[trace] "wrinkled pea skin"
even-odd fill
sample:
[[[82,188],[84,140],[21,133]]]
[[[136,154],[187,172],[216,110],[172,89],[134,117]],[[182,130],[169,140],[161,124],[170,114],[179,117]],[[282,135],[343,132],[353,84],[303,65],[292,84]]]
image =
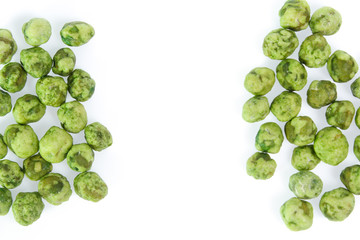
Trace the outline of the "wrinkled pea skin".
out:
[[[5,216],[9,211],[12,204],[12,200],[11,191],[5,188],[0,188],[0,216]]]
[[[20,185],[23,179],[24,175],[23,171],[17,163],[6,159],[2,160],[0,160],[0,185],[8,189],[12,189],[15,188]]]
[[[31,224],[40,218],[42,212],[45,206],[39,193],[37,192],[20,192],[16,197],[12,207],[12,211],[15,219],[18,223],[24,226],[27,226]]]
[[[347,53],[343,51],[339,50],[336,50],[330,57],[327,62],[327,69],[332,79],[336,82],[343,83],[341,82],[346,82],[350,80],[354,77],[358,70],[358,65],[355,59]]]
[[[360,135],[356,137],[354,141],[354,143],[353,150],[355,155],[360,162]]]
[[[48,74],[50,71],[52,67],[52,61],[51,57],[48,52],[43,49],[40,47],[32,47],[34,48],[25,49],[20,52],[20,61],[23,67],[28,74],[35,78],[39,78],[44,76]]]
[[[281,86],[290,91],[298,91],[302,89],[303,89],[307,82],[307,72],[305,68],[301,63],[296,60],[292,59],[286,59],[281,61],[278,65],[276,69],[276,76]]]
[[[84,172],[77,175],[74,180],[74,189],[77,195],[86,200],[92,201],[93,202],[97,202],[101,200],[106,196],[108,192],[108,188],[106,184],[97,173],[93,172]]]
[[[30,45],[34,46],[38,46],[47,42],[50,38],[52,29],[50,24],[46,19],[42,18],[33,18],[28,21],[28,22],[24,23],[23,28],[22,26],[22,31],[24,35],[25,41]]]
[[[313,222],[313,209],[312,204],[308,202],[294,197],[287,201],[281,206],[280,211],[281,216],[283,221],[288,228],[293,231],[298,231],[305,230],[311,227]]]
[[[319,34],[313,34],[315,35],[308,36],[302,43],[300,47],[299,54],[299,61],[308,67],[313,68],[318,68],[323,66],[326,64],[329,57],[331,53],[331,47],[323,36]]]
[[[320,162],[321,161],[317,156],[313,148],[313,145],[306,145],[304,146],[299,146],[294,148],[292,155],[291,163],[294,168],[300,171],[307,170],[311,170],[315,168]]]
[[[271,159],[270,155],[266,153],[258,152],[257,152],[251,156],[247,161],[247,165],[246,166],[248,175],[254,177],[255,179],[259,179],[264,180],[271,178],[273,176],[277,166],[275,160]]]
[[[78,101],[82,102],[86,101],[91,98],[94,93],[95,89],[95,82],[90,76],[88,73],[80,69],[75,69],[69,76],[67,80],[69,88],[69,92],[72,97]]]
[[[69,48],[63,48],[58,50],[55,54],[53,58],[53,64],[54,62],[52,69],[53,73],[63,76],[68,76],[73,70],[75,66],[76,60],[76,58],[74,52]]]
[[[0,29],[0,64],[5,64],[11,61],[12,56],[16,53],[17,49],[17,45],[10,31],[6,29]]]
[[[329,106],[326,111],[326,119],[329,125],[332,125],[341,129],[345,130],[349,128],[355,113],[355,109],[352,103],[351,102],[346,100],[347,101],[336,101]]]
[[[4,116],[10,112],[12,107],[11,101],[11,97],[8,93],[1,90],[0,91],[0,116]]]
[[[281,128],[280,129],[279,125],[273,122],[268,122],[261,125],[255,139],[255,146],[258,151],[266,152],[271,153],[277,153],[279,152],[282,145],[284,139]]]
[[[297,116],[300,111],[302,103],[301,101],[301,97],[297,93],[288,91],[285,91],[276,97],[275,97],[270,107],[270,110],[279,121],[286,122]]]
[[[48,202],[51,204],[55,205],[59,205],[64,202],[69,200],[70,196],[72,195],[72,191],[69,183],[67,179],[62,175],[58,173],[50,173],[45,176],[41,178],[38,184],[38,191],[43,198]]]
[[[60,32],[61,38],[64,43],[69,46],[80,46],[86,43],[95,35],[95,31],[93,27],[90,25],[84,22],[78,21],[73,21],[75,22],[70,22],[65,24],[63,27]]]
[[[266,67],[258,67],[253,69],[246,75],[244,83],[245,89],[249,92],[256,96],[259,96],[267,94],[272,88],[275,82],[275,75],[274,71]]]
[[[318,109],[327,105],[335,101],[337,97],[337,93],[336,86],[335,84],[327,80],[314,80],[310,85],[308,90],[307,93],[307,102],[309,106],[313,108]]]
[[[298,39],[296,35],[293,31],[281,28],[280,28],[270,32],[265,38],[263,44],[263,51],[264,55],[272,59],[278,60],[282,60],[286,58],[292,54],[295,50],[299,44],[299,43]]]
[[[285,124],[285,135],[289,142],[298,146],[303,146],[311,143],[314,141],[317,130],[317,128],[315,124],[311,118],[307,116],[298,116],[289,121]]]
[[[26,83],[27,79],[27,73],[24,69],[19,63],[15,62],[11,62],[7,64],[0,70],[0,86],[5,90],[9,92],[14,93],[19,91],[23,89]]]
[[[62,127],[67,131],[73,133],[77,133],[84,129],[87,123],[87,115],[86,111],[84,107],[80,102],[76,101],[71,101],[73,102],[68,102],[61,105],[57,112],[57,115],[60,121]]]
[[[56,76],[57,77],[51,76],[44,76],[39,79],[36,84],[36,93],[42,103],[48,106],[57,107],[58,107],[65,102],[67,94],[68,85],[66,83],[63,78]]]
[[[52,171],[53,167],[51,163],[43,159],[39,153],[28,158],[23,161],[23,168],[26,175],[29,179],[33,181],[37,181],[41,179],[44,176]]]
[[[82,172],[89,171],[91,168],[92,164],[94,160],[94,153],[92,149],[89,145],[85,143],[80,143],[82,144],[77,144],[73,145],[67,154],[67,163],[70,168],[75,171]]]
[[[350,87],[351,89],[352,95],[355,97],[360,98],[360,77],[358,78],[352,83]]]
[[[0,159],[2,159],[7,155],[7,151],[8,152],[6,143],[4,142],[3,135],[0,134]]]
[[[305,0],[287,0],[279,12],[280,19],[280,23],[281,27],[295,31],[305,30],[308,26],[310,18],[310,8],[308,4]]]
[[[341,172],[340,177],[341,181],[351,193],[358,195],[360,195],[360,165],[354,165],[352,166],[347,167]]]
[[[243,107],[242,114],[243,119],[248,122],[251,123],[260,121],[266,118],[270,111],[268,100],[265,96],[255,96],[246,101]]]
[[[42,103],[38,97],[30,94],[27,94],[17,99],[13,109],[13,115],[16,122],[20,124],[26,124],[39,121],[44,115],[46,111],[46,106]]]
[[[322,191],[323,185],[323,183],[321,179],[315,174],[310,171],[301,171],[292,175],[291,176],[289,180],[289,186],[290,190],[294,193],[296,197],[303,199],[311,199],[316,197],[320,195]]]
[[[113,142],[111,133],[110,132],[106,127],[98,122],[94,122],[94,123],[87,125],[84,130],[85,138],[90,147],[96,151],[101,151],[111,146]]]
[[[314,34],[317,33],[324,35],[332,35],[336,33],[340,28],[342,23],[342,19],[340,13],[334,9],[330,7],[323,7],[316,10],[311,17],[309,24],[311,30]]]

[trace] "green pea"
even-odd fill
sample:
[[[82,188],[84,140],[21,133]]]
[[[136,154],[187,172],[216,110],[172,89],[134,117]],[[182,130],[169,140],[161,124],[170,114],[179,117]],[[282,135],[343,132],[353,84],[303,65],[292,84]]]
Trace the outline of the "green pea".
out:
[[[31,224],[40,218],[42,212],[45,206],[39,193],[37,192],[21,192],[17,194],[17,195],[12,207],[12,211],[15,219],[18,223],[24,226],[27,226]]]
[[[360,77],[358,78],[352,83],[350,87],[351,89],[352,95],[355,97],[360,98]]]
[[[353,194],[349,191],[344,188],[340,187],[338,188],[324,193],[320,200],[319,206],[321,211],[325,217],[332,221],[342,221],[346,219],[350,215],[354,208],[355,202],[355,198]]]
[[[341,129],[345,130],[349,128],[355,113],[355,109],[352,103],[351,102],[346,100],[347,101],[336,101],[329,106],[326,111],[326,119],[329,125],[332,125]]]
[[[312,204],[308,202],[294,197],[287,201],[281,206],[280,211],[281,216],[283,221],[288,228],[293,231],[299,231],[308,229],[312,226],[313,220],[313,209]]]
[[[353,150],[356,157],[360,162],[360,135],[358,136],[354,139],[354,143]]]
[[[311,143],[314,141],[317,130],[317,128],[315,124],[311,118],[307,116],[299,116],[292,119],[285,124],[285,133],[286,137],[290,143],[300,146],[303,146]]]
[[[354,165],[352,166],[347,167],[341,172],[340,177],[341,181],[351,193],[358,195],[360,195],[360,165]]]
[[[13,115],[16,122],[20,124],[26,124],[39,121],[44,115],[46,110],[46,106],[42,103],[38,97],[30,94],[27,94],[17,99],[13,109]]]
[[[326,64],[329,57],[331,53],[331,48],[330,46],[324,37],[320,34],[313,34],[315,35],[308,36],[302,43],[300,47],[299,54],[299,61],[308,67],[313,68],[318,68],[323,66]]]
[[[88,73],[80,69],[75,69],[69,76],[67,80],[69,88],[69,92],[72,97],[78,101],[82,102],[86,101],[91,98],[94,93],[95,89],[95,82],[90,76]]]
[[[92,149],[89,145],[85,143],[80,143],[82,144],[77,144],[73,145],[67,154],[67,163],[71,169],[75,171],[82,172],[89,171],[91,168],[92,164],[94,160],[94,153]]]
[[[242,116],[244,120],[251,123],[260,121],[266,118],[270,111],[268,100],[265,96],[254,96],[245,102],[242,112]]]
[[[67,131],[73,133],[77,133],[84,129],[87,123],[87,115],[86,111],[84,107],[80,102],[76,101],[71,101],[73,102],[68,102],[61,105],[57,112],[57,115],[60,121],[62,127]]]
[[[63,27],[60,32],[61,38],[64,43],[69,46],[80,46],[86,43],[95,35],[95,31],[93,27],[90,25],[84,22],[78,21],[73,21],[75,22],[70,22],[65,24]]]
[[[69,48],[62,48],[57,51],[54,56],[53,59],[54,64],[52,68],[53,73],[63,76],[68,76],[73,70],[75,66],[76,60],[76,58],[74,52]]]
[[[306,29],[308,26],[310,18],[310,8],[308,4],[305,0],[287,0],[279,12],[280,19],[280,23],[281,27],[293,30],[294,31],[298,31]]]
[[[19,165],[15,162],[6,159],[4,160],[0,160],[0,185],[8,189],[12,189],[15,188],[20,185],[23,179],[24,175],[24,174],[22,170]]]
[[[49,22],[46,19],[42,18],[32,18],[27,22],[23,25],[22,30],[26,42],[30,45],[34,46],[38,46],[45,43],[50,39],[51,33],[51,26]]]
[[[304,66],[299,62],[293,59],[286,59],[281,61],[278,65],[276,69],[276,76],[280,84],[286,89],[290,91],[298,91],[302,89],[303,89],[307,82],[307,72]]]
[[[7,151],[8,152],[6,143],[4,142],[3,135],[0,134],[0,159],[2,159],[7,155]]]
[[[0,29],[0,64],[5,64],[11,61],[12,56],[16,53],[17,49],[17,45],[10,31],[6,29]]]
[[[8,114],[11,110],[12,106],[11,101],[11,97],[8,93],[1,90],[0,91],[0,116],[4,116]]]
[[[106,196],[108,192],[108,188],[106,184],[97,173],[93,172],[83,172],[76,176],[74,180],[74,188],[77,195],[86,200],[90,201],[97,202],[101,200]]]
[[[323,187],[323,183],[321,179],[315,174],[310,171],[301,171],[292,175],[291,176],[289,180],[289,187],[292,192],[299,198],[304,199],[311,199],[316,197],[320,195]]]
[[[274,98],[270,108],[271,111],[278,120],[284,122],[288,121],[297,116],[301,109],[302,102],[301,101],[301,97],[297,93],[288,91],[285,91],[281,93],[281,94]]]
[[[51,57],[48,52],[43,49],[40,47],[32,47],[34,48],[25,49],[20,52],[20,61],[24,68],[26,72],[30,74],[33,78],[38,78],[42,77],[46,75],[50,72],[52,65],[52,61]]]
[[[111,133],[110,132],[105,126],[98,122],[93,123],[86,126],[84,131],[85,135],[85,138],[90,147],[96,151],[101,151],[111,146],[113,142]]]
[[[285,59],[291,55],[295,50],[299,44],[299,43],[298,39],[296,35],[293,31],[281,28],[280,28],[270,32],[265,38],[263,44],[263,51],[264,55],[272,59],[278,60],[282,60]]]
[[[9,211],[12,204],[12,200],[11,191],[5,188],[0,188],[0,216],[5,216]]]
[[[292,154],[291,163],[294,168],[300,171],[307,170],[311,170],[315,168],[320,162],[321,161],[316,154],[313,148],[313,145],[304,145],[306,146],[301,146],[295,147]]]
[[[38,184],[38,191],[43,198],[48,202],[51,204],[55,205],[59,205],[64,202],[69,200],[70,196],[72,195],[72,191],[69,183],[67,179],[62,175],[58,173],[50,173],[45,176],[41,178]]]
[[[327,62],[327,69],[332,79],[336,82],[342,83],[350,80],[354,77],[358,70],[358,65],[355,59],[347,53],[345,51],[337,50],[330,57]]]
[[[20,64],[16,62],[11,62],[7,64],[0,70],[0,86],[5,90],[12,93],[20,91],[23,89],[26,83],[27,79],[27,74],[26,72]]]
[[[253,177],[256,179],[261,179],[263,180],[271,178],[273,176],[277,166],[276,162],[266,153],[257,152],[254,154],[248,159],[246,167],[247,169],[247,173],[248,175]]]
[[[279,152],[282,145],[284,139],[281,128],[280,129],[279,125],[273,122],[268,122],[261,125],[255,139],[255,146],[258,151],[261,151],[271,153],[277,153]]]
[[[43,159],[39,153],[28,158],[23,161],[23,168],[27,177],[31,180],[36,181],[40,180],[41,178],[52,171],[53,167],[51,163]]]
[[[272,88],[275,82],[275,75],[274,71],[266,67],[257,67],[252,70],[247,74],[245,78],[244,85],[247,91],[248,91],[254,95],[264,95],[268,93]]]
[[[336,84],[326,80],[314,80],[310,85],[308,90],[307,93],[307,102],[309,106],[313,108],[318,109],[324,106],[328,105],[336,100],[337,96]]]
[[[340,13],[334,9],[330,7],[323,7],[316,10],[311,17],[309,25],[310,25],[311,30],[314,34],[317,33],[324,35],[332,35],[336,33],[340,28],[342,23],[342,19]]]
[[[36,84],[36,93],[42,103],[48,106],[58,107],[65,102],[67,94],[68,85],[66,83],[63,78],[59,77],[48,76],[44,76],[39,79]]]

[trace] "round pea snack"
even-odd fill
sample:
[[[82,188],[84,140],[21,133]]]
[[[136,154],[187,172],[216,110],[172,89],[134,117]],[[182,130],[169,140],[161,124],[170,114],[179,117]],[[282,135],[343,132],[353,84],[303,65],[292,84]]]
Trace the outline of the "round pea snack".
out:
[[[351,91],[353,96],[359,98],[360,98],[360,77],[356,79],[351,85]]]
[[[346,167],[341,173],[340,177],[341,181],[351,193],[358,195],[360,195],[360,165],[354,165],[352,166]]]
[[[353,148],[354,154],[359,161],[360,161],[360,135],[356,137],[354,141],[354,145]]]
[[[3,137],[4,136],[0,134],[0,159],[2,159],[7,155],[8,149],[7,151],[7,146],[4,141]]]
[[[39,121],[44,115],[46,110],[46,106],[42,103],[41,102],[38,97],[35,96],[30,94],[27,94],[17,99],[13,109],[13,115],[16,122],[20,124],[26,124]]]
[[[346,100],[347,101],[336,101],[329,106],[326,111],[326,119],[329,125],[332,125],[341,129],[345,130],[349,128],[355,113],[355,109],[352,103],[351,102]]]
[[[71,169],[75,171],[82,172],[89,171],[91,168],[92,164],[94,160],[94,153],[92,149],[89,145],[85,143],[80,143],[82,144],[77,144],[73,145],[67,154],[67,163]]]
[[[57,115],[60,121],[62,127],[67,131],[73,133],[77,133],[84,129],[87,123],[87,115],[86,111],[84,107],[80,102],[76,101],[71,101],[73,102],[68,102],[61,105],[57,112]]]
[[[17,195],[12,207],[12,211],[15,219],[18,223],[24,226],[27,226],[31,224],[40,218],[40,216],[45,206],[39,193],[37,192],[21,192],[17,194]]]
[[[299,116],[292,119],[285,124],[285,133],[286,137],[290,143],[300,146],[306,145],[311,143],[314,141],[317,130],[317,128],[315,124],[311,118],[307,116]]]
[[[327,69],[332,79],[336,82],[342,83],[350,80],[354,77],[358,70],[358,65],[355,59],[347,53],[345,51],[337,50],[330,57],[327,62]]]
[[[24,175],[24,174],[22,170],[19,165],[15,162],[6,159],[4,160],[0,160],[0,185],[8,189],[12,189],[15,188],[20,185],[23,179]]]
[[[274,98],[273,102],[271,104],[270,110],[278,120],[284,122],[288,121],[297,116],[300,111],[302,102],[301,101],[301,97],[297,93],[288,91],[285,91],[281,93],[281,94]]]
[[[251,98],[244,104],[242,112],[242,116],[244,120],[250,123],[257,122],[262,120],[266,118],[270,111],[268,100],[265,96],[255,96]]]
[[[302,89],[303,89],[307,82],[307,72],[304,66],[299,62],[293,59],[285,59],[280,62],[276,68],[276,76],[281,86],[290,91],[298,91]]]
[[[9,211],[12,204],[12,200],[11,191],[5,188],[0,188],[0,216],[5,216]]]
[[[309,25],[310,25],[311,30],[314,34],[318,33],[322,35],[332,35],[336,33],[339,30],[342,23],[342,19],[340,13],[334,9],[330,7],[323,7],[316,10],[311,17]]]
[[[308,202],[294,197],[287,201],[281,206],[280,211],[281,217],[285,224],[290,230],[294,231],[298,231],[305,230],[311,227],[313,222],[313,209],[312,204]]]
[[[98,122],[93,123],[86,126],[84,132],[85,134],[85,138],[90,147],[96,151],[101,151],[111,146],[113,142],[111,133],[109,131],[106,127]]]
[[[11,61],[12,58],[15,53],[16,53],[17,49],[17,45],[10,31],[6,29],[0,29],[0,64],[5,64]]]
[[[53,167],[51,163],[43,159],[39,153],[28,158],[23,161],[23,168],[26,175],[30,180],[37,181],[39,180],[44,176],[52,171]]]
[[[51,57],[48,52],[43,49],[40,47],[32,47],[34,48],[25,49],[20,52],[20,61],[22,65],[26,72],[30,74],[33,78],[38,78],[42,77],[46,75],[50,72],[52,65],[52,61]]]
[[[314,80],[310,85],[308,90],[307,93],[307,103],[313,108],[318,109],[327,105],[328,105],[336,100],[337,97],[336,84],[326,80]]]
[[[26,83],[27,79],[27,74],[26,72],[20,64],[16,62],[11,62],[7,64],[0,70],[0,86],[5,90],[12,93],[20,91],[23,89]]]
[[[0,116],[4,116],[10,112],[12,107],[11,101],[11,97],[8,93],[1,90],[0,91]]]
[[[59,77],[49,76],[44,76],[39,79],[36,84],[36,93],[42,103],[49,106],[58,107],[65,102],[67,94],[68,85],[66,83],[63,78]]]
[[[320,195],[323,187],[323,183],[321,179],[315,174],[310,171],[301,171],[292,175],[291,176],[289,180],[289,187],[292,192],[296,195],[296,197],[303,199],[311,199],[316,197]]]
[[[62,48],[57,51],[54,56],[53,59],[54,64],[52,68],[53,73],[63,76],[68,76],[73,70],[75,66],[76,60],[76,58],[74,52],[69,48]]]
[[[38,184],[38,191],[43,198],[48,202],[51,204],[55,205],[59,205],[64,202],[69,200],[70,196],[72,195],[72,191],[69,183],[67,179],[62,175],[58,173],[50,173],[45,176],[41,178]]]
[[[32,18],[27,22],[23,25],[22,30],[26,42],[30,45],[34,46],[38,46],[47,42],[49,39],[51,35],[51,26],[49,22],[46,19],[42,18]]]
[[[313,68],[318,68],[323,66],[326,64],[329,57],[331,53],[331,48],[330,46],[324,37],[320,34],[313,34],[315,35],[308,36],[302,43],[300,47],[299,54],[299,61],[308,67]]]
[[[292,154],[291,163],[294,168],[300,171],[307,170],[311,170],[315,168],[320,162],[321,161],[317,156],[313,148],[313,145],[304,145],[306,146],[301,146],[295,147]]]
[[[65,24],[61,30],[60,32],[61,38],[64,43],[69,46],[80,46],[86,43],[95,35],[95,31],[94,29],[91,25],[84,22],[78,21],[73,21],[75,22],[70,22]]]
[[[68,86],[70,95],[75,99],[78,101],[82,102],[86,101],[90,99],[94,93],[95,89],[95,81],[91,78],[89,74],[83,70],[79,69],[75,69],[69,76],[67,79]]]
[[[256,179],[261,179],[263,180],[268,179],[272,177],[276,169],[277,165],[275,161],[269,156],[269,154],[261,152],[257,152],[251,156],[247,161],[246,167],[248,175],[253,177]]]
[[[308,4],[305,0],[287,0],[279,12],[280,19],[280,23],[281,27],[295,31],[305,30],[308,26],[310,18],[310,8]]]
[[[92,201],[93,202],[97,202],[101,200],[106,196],[108,192],[108,188],[104,181],[103,181],[97,173],[93,172],[83,172],[76,176],[74,180],[74,188],[77,195],[86,200]]]
[[[268,93],[272,88],[275,82],[275,75],[274,71],[266,67],[257,67],[252,70],[246,75],[244,85],[247,91],[248,91],[254,95],[264,95]]]
[[[282,145],[284,139],[281,128],[276,123],[272,122],[268,122],[261,125],[255,139],[255,146],[257,150],[270,153],[277,153],[279,152]]]
[[[278,60],[282,60],[285,59],[291,55],[295,50],[299,44],[299,43],[298,39],[296,35],[293,31],[281,28],[280,28],[270,32],[265,38],[263,44],[263,51],[264,55],[272,59]]]

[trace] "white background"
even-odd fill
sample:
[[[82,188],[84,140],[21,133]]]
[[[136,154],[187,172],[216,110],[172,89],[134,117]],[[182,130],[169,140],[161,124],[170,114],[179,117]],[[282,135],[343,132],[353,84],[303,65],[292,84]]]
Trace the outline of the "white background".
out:
[[[113,133],[114,145],[101,152],[96,152],[93,168],[108,183],[109,195],[98,203],[86,202],[74,193],[69,201],[59,206],[47,204],[40,219],[26,228],[16,223],[11,212],[0,219],[0,239],[27,237],[31,239],[62,239],[66,238],[97,239],[101,237],[127,240],[160,239],[261,239],[265,238],[300,239],[319,236],[334,239],[347,234],[357,236],[360,217],[360,207],[356,206],[352,214],[344,222],[332,222],[323,217],[318,207],[319,198],[310,201],[314,207],[314,222],[311,229],[301,232],[292,232],[285,227],[279,214],[280,205],[293,196],[288,187],[288,177],[295,172],[290,163],[291,153],[294,146],[284,141],[281,152],[271,156],[279,163],[274,177],[266,181],[256,180],[246,175],[246,160],[255,152],[254,139],[258,128],[265,121],[277,121],[271,114],[262,122],[251,124],[244,122],[241,117],[242,105],[252,95],[243,88],[244,77],[253,67],[266,66],[274,69],[279,62],[266,58],[262,52],[262,41],[266,34],[279,26],[278,11],[285,1],[278,0],[245,1],[237,0],[182,0],[56,1],[5,1],[1,2],[0,27],[11,30],[20,49],[31,47],[25,43],[21,31],[22,24],[33,17],[45,17],[53,26],[53,36],[43,47],[53,55],[57,49],[66,46],[60,41],[59,32],[64,23],[76,20],[86,21],[95,27],[96,35],[87,45],[73,49],[77,57],[76,67],[89,72],[97,84],[93,98],[84,104],[88,113],[89,122],[100,121]],[[360,62],[358,1],[308,0],[312,11],[326,4],[335,8],[343,15],[343,24],[338,34],[327,37],[333,51],[340,49],[347,51]],[[336,168],[322,163],[313,170],[324,180],[324,192],[342,186],[338,176],[342,169],[358,162],[351,150],[347,159]],[[300,93],[303,98],[303,108],[299,114],[312,116],[319,129],[325,127],[324,109],[314,111],[306,105],[306,90],[312,80],[331,79],[325,69],[308,69],[308,84]],[[43,121],[31,125],[41,138],[51,125],[59,126],[55,108],[48,107]],[[338,100],[351,99],[357,109],[360,104],[360,100],[353,98],[349,89],[350,83],[338,84]],[[76,174],[63,162],[54,165],[54,171],[62,173],[72,182]],[[12,191],[14,196],[21,191],[37,191],[36,183],[24,178],[23,184]],[[26,88],[13,96],[13,102],[25,93],[33,93],[36,80],[29,77]],[[345,133],[352,149],[354,137],[360,133],[354,123]],[[0,120],[0,133],[14,120],[10,114]],[[270,101],[283,90],[278,83],[267,96]],[[300,41],[312,33],[308,29],[297,34]],[[73,137],[75,143],[84,142],[81,132]],[[22,161],[9,152],[7,158],[21,163]],[[12,60],[19,61],[19,50]]]

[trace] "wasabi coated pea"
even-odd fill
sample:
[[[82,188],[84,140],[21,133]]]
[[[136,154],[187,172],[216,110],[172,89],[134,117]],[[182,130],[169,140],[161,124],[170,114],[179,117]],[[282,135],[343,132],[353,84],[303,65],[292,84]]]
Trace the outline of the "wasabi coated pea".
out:
[[[80,69],[75,69],[69,76],[67,80],[69,88],[69,92],[72,97],[78,101],[82,102],[86,101],[91,98],[95,90],[95,81],[92,79],[88,73]]]
[[[43,198],[48,202],[51,204],[55,205],[59,205],[64,202],[69,200],[70,196],[71,196],[72,192],[70,185],[67,179],[62,175],[58,173],[50,173],[45,176],[46,177],[41,178],[38,184],[38,191]]]
[[[19,165],[15,162],[6,159],[4,160],[0,160],[0,185],[8,189],[12,189],[20,185],[23,179],[24,175],[24,174],[22,170]]]
[[[299,146],[295,148],[294,149],[292,154],[291,163],[294,168],[300,171],[307,170],[311,170],[315,168],[320,162],[321,161],[317,156],[313,148],[313,145],[307,145],[303,146]]]
[[[54,56],[53,59],[54,64],[52,68],[53,73],[63,76],[68,76],[73,70],[75,66],[76,58],[74,52],[69,48],[62,48],[57,51]]]
[[[11,96],[7,93],[1,90],[0,91],[0,116],[4,116],[10,112],[12,107],[11,100]]]
[[[63,78],[59,77],[48,76],[44,76],[39,79],[36,84],[36,93],[42,103],[49,106],[58,107],[65,102],[67,94],[68,85],[66,83]]]
[[[4,136],[0,134],[0,159],[2,159],[7,155],[8,149],[7,151],[7,146],[4,141],[3,137]]]
[[[49,22],[46,19],[42,18],[32,18],[27,22],[23,25],[22,30],[26,42],[30,45],[34,46],[38,46],[45,43],[50,39],[51,33],[51,26]]]
[[[20,61],[24,68],[26,72],[30,74],[33,78],[38,78],[42,77],[46,75],[50,72],[52,65],[52,61],[51,57],[48,52],[43,49],[40,47],[32,47],[34,48],[25,49],[20,52]]]
[[[315,35],[308,36],[302,43],[300,47],[299,54],[299,61],[308,67],[313,68],[317,68],[321,67],[325,65],[331,53],[331,48],[330,46],[324,37],[320,34],[313,34]]]
[[[355,97],[360,98],[360,77],[358,78],[352,83],[350,87],[351,89],[352,95]]]
[[[330,165],[336,166],[343,161],[347,157],[349,145],[347,140],[340,130],[335,127],[325,127],[317,133],[314,143],[314,150],[317,156],[324,162]]]
[[[71,101],[73,102],[68,102],[61,105],[57,112],[57,115],[60,121],[62,127],[67,131],[73,133],[77,133],[84,129],[87,123],[87,115],[86,111],[84,107],[80,102],[76,101]]]
[[[60,34],[62,40],[66,45],[71,46],[80,46],[86,43],[94,36],[95,32],[94,28],[90,25],[84,22],[78,21],[73,21],[75,22],[70,22],[65,24],[61,30]]]
[[[71,135],[64,130],[56,126],[52,126],[45,134],[41,139],[39,143],[39,151],[41,156],[47,161],[51,163],[57,163],[62,162],[65,158],[67,153],[70,149],[72,145],[73,141],[73,139]]]
[[[46,106],[42,103],[41,102],[38,97],[35,96],[30,94],[27,94],[17,99],[13,109],[13,115],[16,122],[20,124],[26,124],[39,121],[44,115],[46,110]]]
[[[11,62],[7,64],[0,70],[0,86],[5,90],[12,93],[17,92],[23,89],[26,83],[27,79],[27,74],[26,72],[20,64],[16,62]]]
[[[319,205],[321,211],[325,217],[332,221],[342,221],[350,215],[354,208],[355,202],[355,198],[353,194],[349,191],[344,188],[340,187],[340,188],[335,189],[328,192],[325,192],[321,198]]]
[[[299,62],[293,59],[286,59],[281,61],[278,65],[276,69],[276,76],[281,86],[290,91],[298,91],[302,89],[306,85],[307,81],[307,72],[304,66]]]
[[[346,100],[347,101],[336,101],[329,106],[326,111],[326,119],[329,125],[333,125],[334,126],[344,130],[348,129],[351,123],[355,113],[355,109],[352,103],[351,102]]]
[[[271,178],[273,176],[277,166],[276,162],[268,155],[270,154],[259,152],[257,152],[251,156],[247,161],[247,165],[246,166],[248,175],[253,177],[256,179],[261,179],[263,180]]]
[[[324,106],[328,105],[336,100],[337,96],[336,84],[326,80],[314,80],[310,85],[308,90],[307,93],[307,102],[309,106],[313,108],[318,109]]]
[[[84,132],[85,134],[85,138],[90,147],[96,151],[101,151],[112,145],[113,142],[111,133],[109,131],[106,127],[98,122],[93,123],[86,126]]]
[[[334,9],[330,7],[323,7],[316,10],[311,17],[309,25],[310,25],[311,30],[314,34],[317,33],[324,35],[332,35],[336,33],[339,30],[342,23],[342,19],[340,13]]]
[[[12,204],[12,198],[10,190],[9,190],[5,188],[0,188],[0,216],[5,216],[9,211]]]
[[[44,176],[52,171],[53,167],[51,163],[43,159],[39,153],[28,158],[23,161],[23,168],[27,177],[31,180],[36,181],[40,179]]]
[[[16,53],[17,49],[17,45],[10,31],[6,29],[0,29],[0,64],[5,64],[9,62],[14,54]]]
[[[336,82],[340,82],[340,83],[349,81],[350,80],[354,77],[358,70],[358,65],[355,59],[347,53],[345,51],[337,50],[330,57],[327,62],[327,69],[332,79]]]
[[[299,43],[298,39],[296,35],[293,31],[281,28],[280,28],[270,32],[265,38],[263,44],[263,52],[265,56],[267,56],[272,59],[278,60],[282,60],[286,58],[292,54],[295,50],[299,44]]]
[[[310,18],[310,8],[308,4],[305,0],[287,0],[279,12],[280,19],[280,23],[281,27],[293,30],[294,31],[298,31],[306,29],[308,26]]]
[[[285,124],[285,133],[286,137],[290,143],[300,146],[303,146],[311,143],[314,141],[317,130],[317,128],[315,124],[311,118],[307,116],[298,116],[289,121]]]
[[[264,95],[268,93],[272,88],[275,82],[275,75],[274,71],[266,67],[257,67],[252,70],[246,75],[244,85],[247,91],[248,91],[254,95]]]
[[[103,181],[97,173],[93,172],[83,172],[76,176],[74,180],[74,188],[77,195],[86,200],[92,201],[93,202],[97,202],[101,200],[106,196],[108,192],[108,188],[104,181]]]
[[[284,139],[281,128],[275,123],[273,122],[268,122],[261,125],[255,139],[255,146],[257,150],[270,153],[277,153],[279,152]]]
[[[12,207],[12,211],[15,219],[18,223],[24,226],[27,226],[31,224],[40,218],[42,212],[45,206],[43,202],[42,201],[40,194],[37,192],[20,192],[16,197]]]
[[[288,91],[285,91],[281,93],[281,94],[274,98],[270,108],[271,111],[278,120],[284,122],[288,121],[297,116],[300,111],[302,102],[301,101],[301,96],[296,93]]]
[[[355,121],[356,126],[360,129],[360,107],[359,107],[356,112],[354,121]]]
[[[313,222],[313,209],[312,204],[308,202],[294,197],[287,201],[281,206],[280,211],[282,219],[287,227],[291,230],[294,231],[298,231],[305,230],[311,227]]]
[[[89,171],[91,168],[92,164],[94,160],[94,153],[92,149],[89,145],[85,143],[80,143],[82,144],[77,144],[73,145],[67,154],[67,163],[71,169],[75,171],[82,172]]]
[[[355,155],[360,162],[360,135],[356,137],[354,141],[354,143],[353,150]]]
[[[20,158],[27,158],[33,155],[38,152],[39,148],[39,143],[38,138],[33,129],[29,125],[11,124],[5,130],[4,137],[4,141],[7,145],[11,151],[12,151]]]
[[[340,177],[341,181],[351,193],[358,195],[360,195],[360,165],[354,165],[352,166],[347,167],[341,172]]]
[[[323,183],[321,179],[315,174],[310,171],[301,171],[292,175],[291,176],[289,180],[289,187],[292,192],[296,195],[296,197],[303,199],[311,199],[316,197],[320,195],[323,187]]]
[[[266,118],[270,111],[268,100],[265,96],[255,96],[246,101],[243,107],[242,114],[243,119],[246,121],[251,123],[260,121]]]

